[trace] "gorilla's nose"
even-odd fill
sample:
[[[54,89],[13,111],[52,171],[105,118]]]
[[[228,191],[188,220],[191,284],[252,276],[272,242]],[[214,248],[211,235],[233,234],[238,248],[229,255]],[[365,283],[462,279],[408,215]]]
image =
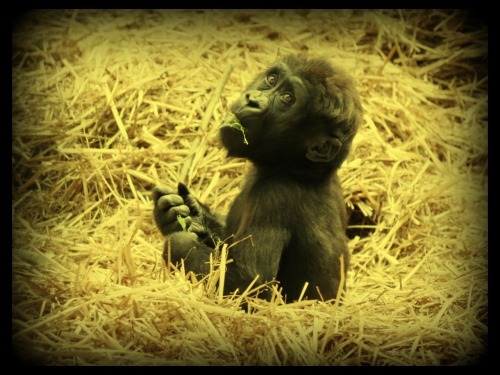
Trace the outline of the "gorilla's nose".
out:
[[[247,91],[245,95],[247,100],[247,106],[260,109],[264,109],[267,108],[268,104],[268,97],[260,91],[258,90],[249,90],[251,91]]]

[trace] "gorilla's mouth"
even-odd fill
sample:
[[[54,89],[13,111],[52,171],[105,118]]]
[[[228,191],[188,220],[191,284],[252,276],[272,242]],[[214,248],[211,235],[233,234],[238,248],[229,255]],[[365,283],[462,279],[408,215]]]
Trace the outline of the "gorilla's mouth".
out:
[[[248,145],[248,142],[246,138],[245,132],[245,128],[234,114],[231,114],[227,119],[222,122],[221,128],[225,127],[229,127],[237,130],[241,132],[243,136],[243,143],[247,145]]]

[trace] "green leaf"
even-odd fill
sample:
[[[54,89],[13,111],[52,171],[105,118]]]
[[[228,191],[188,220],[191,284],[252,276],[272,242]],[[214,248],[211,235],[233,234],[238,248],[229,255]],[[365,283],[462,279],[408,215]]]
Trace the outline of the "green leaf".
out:
[[[177,220],[180,224],[183,230],[183,231],[187,231],[187,227],[185,219],[179,215],[177,215]]]
[[[245,130],[243,126],[238,122],[236,117],[232,117],[230,121],[222,122],[224,123],[220,126],[223,127],[230,127],[238,130],[241,131],[241,132],[243,136],[243,140],[244,144],[248,145],[249,144],[246,138],[245,134]]]

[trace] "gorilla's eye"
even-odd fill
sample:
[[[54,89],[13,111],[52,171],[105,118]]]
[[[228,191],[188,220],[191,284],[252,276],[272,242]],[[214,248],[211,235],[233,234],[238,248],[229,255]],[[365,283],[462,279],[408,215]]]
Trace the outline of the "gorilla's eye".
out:
[[[275,74],[271,74],[266,77],[266,79],[267,83],[272,87],[274,87],[276,84],[278,80],[277,76]]]
[[[287,104],[293,104],[293,103],[295,99],[293,95],[289,93],[284,93],[281,97],[282,101]]]

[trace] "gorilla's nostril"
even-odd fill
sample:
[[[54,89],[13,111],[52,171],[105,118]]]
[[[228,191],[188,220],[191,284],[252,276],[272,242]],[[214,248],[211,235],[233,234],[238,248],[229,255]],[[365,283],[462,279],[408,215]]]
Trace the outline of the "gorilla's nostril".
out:
[[[258,102],[250,100],[247,105],[248,107],[255,108],[259,108],[259,106]]]

